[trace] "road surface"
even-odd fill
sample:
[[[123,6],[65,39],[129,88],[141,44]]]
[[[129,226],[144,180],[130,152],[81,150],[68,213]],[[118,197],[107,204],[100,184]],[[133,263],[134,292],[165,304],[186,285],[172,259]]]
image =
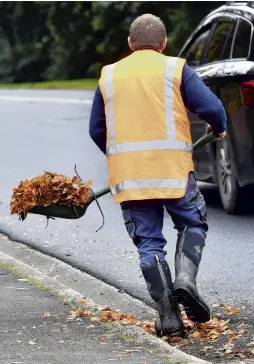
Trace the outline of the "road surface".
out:
[[[0,145],[1,165],[0,196],[0,231],[8,234],[14,239],[20,240],[72,264],[150,304],[152,302],[146,291],[146,287],[139,268],[137,252],[128,236],[123,223],[120,209],[109,196],[101,197],[100,202],[106,217],[105,227],[96,234],[95,230],[101,225],[101,216],[95,204],[91,205],[83,218],[75,221],[57,220],[50,220],[46,230],[46,218],[30,214],[24,222],[19,221],[17,217],[9,215],[9,203],[13,188],[17,186],[20,180],[40,174],[45,170],[74,175],[74,165],[77,165],[78,171],[84,180],[92,178],[95,190],[107,185],[107,174],[106,159],[89,138],[88,127],[93,91],[49,91],[1,90],[0,95],[1,121],[1,141]],[[210,228],[198,279],[198,283],[205,299],[212,305],[218,301],[235,306],[245,306],[253,310],[254,274],[254,214],[243,216],[229,216],[223,211],[216,188],[209,185],[202,185],[201,189],[207,202]],[[165,217],[164,233],[168,241],[168,262],[172,267],[176,238],[176,232],[169,217]]]

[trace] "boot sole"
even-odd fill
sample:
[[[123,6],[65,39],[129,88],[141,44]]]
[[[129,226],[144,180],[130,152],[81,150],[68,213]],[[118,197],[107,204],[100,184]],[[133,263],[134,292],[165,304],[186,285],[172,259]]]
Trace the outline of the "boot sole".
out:
[[[190,320],[200,323],[204,323],[210,320],[210,313],[208,308],[190,292],[182,288],[179,288],[174,290],[173,295],[178,302],[179,303],[183,305],[185,310],[186,314]]]
[[[179,337],[183,338],[185,337],[185,333],[184,328],[179,330],[173,330],[169,331],[166,333],[162,333],[161,326],[161,324],[159,320],[156,320],[155,325],[155,329],[157,337],[169,336],[172,337]]]

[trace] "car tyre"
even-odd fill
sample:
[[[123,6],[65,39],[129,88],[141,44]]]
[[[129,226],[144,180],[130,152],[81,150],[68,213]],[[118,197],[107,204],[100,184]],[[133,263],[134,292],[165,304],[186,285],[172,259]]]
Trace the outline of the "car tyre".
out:
[[[217,182],[219,190],[221,201],[223,206],[225,210],[228,214],[236,214],[239,210],[240,190],[235,173],[233,154],[232,149],[227,137],[217,142],[216,149],[216,166]]]

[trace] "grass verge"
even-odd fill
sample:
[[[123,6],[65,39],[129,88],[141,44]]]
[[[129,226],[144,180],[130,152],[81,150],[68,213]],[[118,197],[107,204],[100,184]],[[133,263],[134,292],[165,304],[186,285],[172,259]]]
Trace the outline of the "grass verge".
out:
[[[82,79],[80,80],[71,80],[51,81],[39,82],[31,83],[27,83],[5,84],[0,84],[0,88],[9,89],[80,89],[95,90],[98,84],[98,80],[96,79]]]

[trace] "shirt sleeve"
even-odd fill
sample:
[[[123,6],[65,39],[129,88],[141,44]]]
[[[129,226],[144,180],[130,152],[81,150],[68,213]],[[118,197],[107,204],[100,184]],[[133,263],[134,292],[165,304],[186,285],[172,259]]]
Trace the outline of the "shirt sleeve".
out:
[[[226,125],[227,119],[225,111],[221,101],[210,90],[199,77],[193,69],[186,64],[183,69],[181,88],[181,92],[184,104],[187,109],[193,113],[196,114],[203,120],[210,124],[214,132],[220,133],[226,131]]]
[[[105,113],[103,96],[102,95],[99,87],[97,87],[94,97],[91,111],[89,127],[89,133],[92,139],[99,148],[105,155],[106,153],[106,118]]]

